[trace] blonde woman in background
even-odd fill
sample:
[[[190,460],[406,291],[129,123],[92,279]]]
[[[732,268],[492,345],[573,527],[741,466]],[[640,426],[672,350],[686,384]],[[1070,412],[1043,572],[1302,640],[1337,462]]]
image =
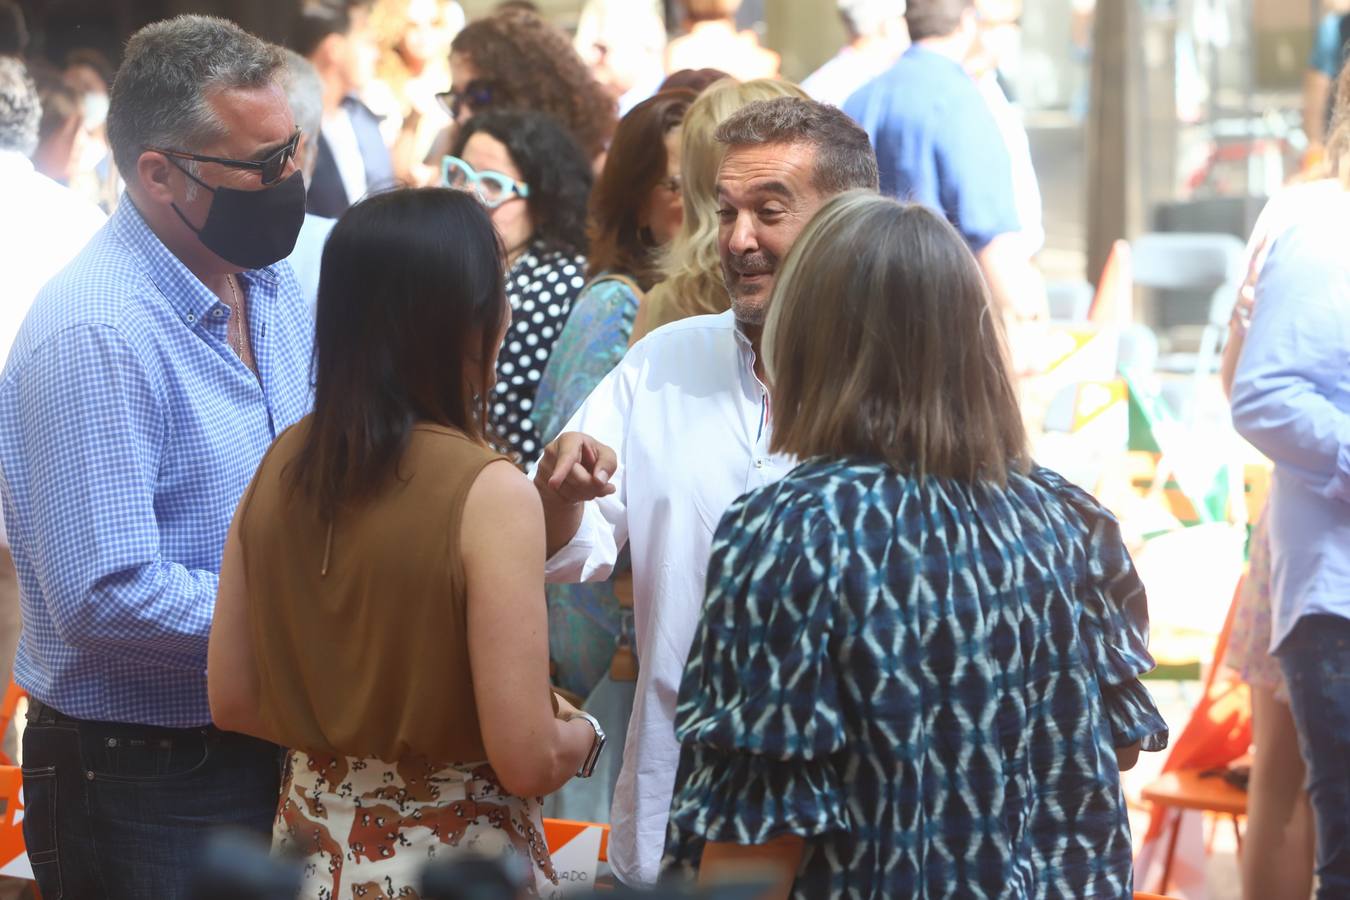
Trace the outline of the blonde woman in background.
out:
[[[450,124],[450,117],[436,96],[450,85],[449,53],[452,41],[465,24],[465,13],[457,0],[380,0],[371,13],[371,28],[380,50],[376,79],[366,88],[364,99],[369,107],[382,117],[381,131],[390,149],[395,176],[402,183],[421,186],[436,183],[440,169],[424,162],[439,132]]]
[[[807,94],[793,83],[764,79],[741,83],[729,78],[715,83],[699,96],[685,117],[681,139],[682,184],[684,215],[682,226],[668,249],[664,264],[665,280],[652,289],[638,310],[630,345],[662,325],[692,316],[723,313],[731,306],[724,282],[719,249],[716,178],[726,148],[713,138],[718,126],[746,105],[756,101],[790,97],[807,100]]]

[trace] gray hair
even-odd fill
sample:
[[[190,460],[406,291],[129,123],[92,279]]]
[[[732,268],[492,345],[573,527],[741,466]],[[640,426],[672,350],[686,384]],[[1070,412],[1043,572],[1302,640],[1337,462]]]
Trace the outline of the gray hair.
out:
[[[846,28],[852,35],[862,37],[869,36],[879,33],[887,22],[903,17],[906,9],[906,0],[837,0],[838,12]]]
[[[816,150],[812,180],[814,187],[823,194],[832,195],[855,189],[877,192],[879,188],[878,164],[868,136],[852,119],[835,107],[810,100],[781,98],[749,103],[721,124],[716,131],[716,140],[730,149],[743,146],[808,144]]]
[[[26,157],[31,156],[38,146],[41,107],[38,92],[24,65],[19,59],[11,57],[0,57],[0,150],[16,151]]]
[[[212,95],[229,89],[258,88],[277,82],[284,63],[280,50],[224,19],[193,15],[185,15],[150,24],[131,36],[112,88],[107,123],[108,137],[115,161],[126,182],[135,184],[135,166],[146,147],[163,147],[191,152],[222,137],[226,131],[209,104]]]
[[[307,148],[311,151],[317,147],[322,125],[323,103],[323,84],[317,71],[311,62],[293,50],[282,48],[286,72],[285,85],[286,95],[296,126],[303,134]]]

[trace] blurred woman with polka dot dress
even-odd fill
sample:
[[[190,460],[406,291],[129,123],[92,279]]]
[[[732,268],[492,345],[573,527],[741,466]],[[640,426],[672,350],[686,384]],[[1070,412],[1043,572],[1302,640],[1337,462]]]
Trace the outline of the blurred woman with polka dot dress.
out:
[[[492,432],[499,443],[527,465],[539,456],[543,443],[531,420],[536,391],[554,345],[586,280],[586,207],[593,180],[591,167],[581,150],[563,128],[544,114],[512,111],[487,111],[474,116],[460,130],[453,152],[442,163],[443,182],[449,186],[474,191],[489,210],[506,250],[509,265],[506,286],[513,317],[498,358],[497,381],[490,406]]]

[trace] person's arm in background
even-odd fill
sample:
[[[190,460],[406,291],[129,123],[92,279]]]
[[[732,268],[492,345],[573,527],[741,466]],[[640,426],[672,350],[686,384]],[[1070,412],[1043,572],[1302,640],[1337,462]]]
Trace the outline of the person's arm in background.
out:
[[[62,640],[73,647],[115,658],[200,673],[204,670],[218,578],[216,571],[192,569],[164,558],[154,494],[164,446],[169,439],[162,399],[131,344],[114,327],[89,324],[60,332],[34,351],[10,377],[19,410],[19,434],[8,437],[16,445],[9,458],[25,469],[29,506],[22,533],[10,535],[15,543],[23,540],[54,627]],[[221,522],[217,546],[223,546],[227,523]]]
[[[1298,226],[1285,233],[1272,248],[1257,282],[1255,309],[1234,380],[1231,399],[1233,423],[1238,432],[1285,471],[1324,497],[1350,502],[1350,300],[1350,271],[1335,220]]]
[[[1333,81],[1339,71],[1342,57],[1341,16],[1333,13],[1322,17],[1314,37],[1313,47],[1304,79],[1302,122],[1308,145],[1305,157],[1305,168],[1320,160],[1324,148],[1326,121]]]
[[[1221,356],[1220,367],[1220,380],[1226,396],[1231,397],[1238,362],[1243,348],[1255,301],[1255,290],[1260,271],[1260,265],[1264,260],[1266,243],[1264,239],[1259,239],[1250,253],[1246,278],[1240,288],[1229,322],[1228,336]]]
[[[1310,157],[1322,151],[1325,141],[1325,116],[1330,97],[1332,81],[1330,77],[1318,70],[1309,68],[1305,73],[1302,96],[1303,96],[1302,123],[1308,145],[1307,152]]]
[[[980,99],[980,107],[967,109],[962,116],[955,116],[952,127],[940,132],[935,148],[942,177],[938,198],[949,220],[954,223],[977,257],[993,299],[1011,323],[1048,319],[1048,309],[1043,278],[1032,261],[1017,208],[1011,157],[995,118]]]
[[[465,505],[460,539],[468,588],[467,615],[468,647],[481,732],[490,765],[506,790],[519,797],[544,796],[560,788],[577,772],[592,747],[596,733],[586,720],[560,721],[550,704],[548,626],[544,590],[544,520],[540,500],[532,484],[511,464],[501,460],[487,465],[471,487]]]
[[[1049,317],[1044,279],[1027,252],[1027,242],[1021,233],[1005,233],[994,237],[976,256],[995,303],[1004,313],[1010,324],[1045,320]]]

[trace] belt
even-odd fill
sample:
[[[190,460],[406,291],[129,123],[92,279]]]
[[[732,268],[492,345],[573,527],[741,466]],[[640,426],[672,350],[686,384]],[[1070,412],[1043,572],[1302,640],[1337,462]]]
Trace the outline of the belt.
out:
[[[211,724],[181,728],[175,727],[81,719],[68,715],[37,699],[30,697],[26,718],[29,724],[42,726],[61,724],[85,725],[97,728],[124,729],[130,730],[139,729],[165,736],[203,734],[218,736],[234,735],[220,731]]]

